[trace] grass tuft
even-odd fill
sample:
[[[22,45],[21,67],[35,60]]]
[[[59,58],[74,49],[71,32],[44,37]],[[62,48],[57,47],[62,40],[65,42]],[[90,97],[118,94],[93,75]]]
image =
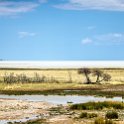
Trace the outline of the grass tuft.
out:
[[[92,113],[82,112],[79,117],[80,118],[93,118],[99,116],[95,113]]]
[[[117,124],[111,120],[106,119],[102,118],[97,118],[96,120],[95,118],[94,124]]]
[[[90,102],[86,103],[76,104],[72,105],[70,108],[76,110],[101,110],[105,108],[107,108],[112,109],[110,108],[117,109],[124,109],[124,103],[120,102],[112,101],[105,101],[103,102]]]

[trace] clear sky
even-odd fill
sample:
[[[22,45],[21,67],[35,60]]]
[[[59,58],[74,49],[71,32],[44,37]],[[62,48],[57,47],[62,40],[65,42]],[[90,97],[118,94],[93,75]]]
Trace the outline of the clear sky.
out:
[[[9,60],[124,60],[124,0],[0,0],[0,59]]]

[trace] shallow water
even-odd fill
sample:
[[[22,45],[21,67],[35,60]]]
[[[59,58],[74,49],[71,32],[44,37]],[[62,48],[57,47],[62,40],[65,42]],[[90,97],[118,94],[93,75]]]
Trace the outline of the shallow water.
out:
[[[123,101],[124,103],[124,99],[121,98],[123,97],[116,97],[110,98],[102,97],[90,96],[86,96],[70,95],[63,96],[57,95],[46,95],[48,96],[44,95],[18,95],[20,96],[16,95],[0,95],[0,98],[13,99],[21,100],[34,101],[42,101],[51,103],[56,104],[67,104],[67,102],[78,103],[83,103],[91,101],[112,101],[110,100],[115,101]]]

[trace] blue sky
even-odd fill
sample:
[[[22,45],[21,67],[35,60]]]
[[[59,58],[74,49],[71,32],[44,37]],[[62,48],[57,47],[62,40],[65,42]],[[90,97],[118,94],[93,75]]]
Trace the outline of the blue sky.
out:
[[[124,60],[124,4],[123,0],[88,0],[0,0],[0,59],[9,60]]]

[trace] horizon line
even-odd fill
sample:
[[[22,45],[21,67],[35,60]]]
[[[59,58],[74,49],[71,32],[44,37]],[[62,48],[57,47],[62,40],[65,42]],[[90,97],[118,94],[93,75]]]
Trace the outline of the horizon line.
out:
[[[62,60],[64,61],[0,61],[0,68],[29,68],[44,69],[48,69],[65,68],[69,69],[74,68],[124,68],[124,61],[112,61],[102,60],[104,61],[99,60],[95,61],[97,60],[87,61],[88,60],[80,61],[66,61]]]

